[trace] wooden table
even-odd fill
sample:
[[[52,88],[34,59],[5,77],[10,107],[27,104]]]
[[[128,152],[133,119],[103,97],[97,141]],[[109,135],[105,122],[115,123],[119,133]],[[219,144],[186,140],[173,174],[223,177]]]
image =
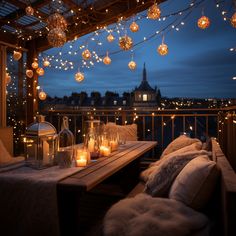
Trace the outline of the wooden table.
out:
[[[74,235],[78,234],[79,230],[79,212],[82,207],[80,201],[85,195],[87,199],[89,196],[85,194],[91,192],[95,188],[101,183],[115,175],[120,171],[127,170],[126,176],[128,176],[127,181],[127,185],[132,178],[131,170],[126,168],[130,165],[139,162],[140,157],[144,154],[149,151],[157,145],[157,142],[151,141],[128,141],[126,144],[119,147],[118,151],[112,152],[110,156],[108,157],[99,158],[98,160],[79,172],[63,180],[58,183],[58,196],[59,208],[60,222],[62,235]],[[139,174],[139,170],[135,172]],[[137,179],[137,174],[136,174],[135,178]],[[126,181],[124,178],[122,182]]]

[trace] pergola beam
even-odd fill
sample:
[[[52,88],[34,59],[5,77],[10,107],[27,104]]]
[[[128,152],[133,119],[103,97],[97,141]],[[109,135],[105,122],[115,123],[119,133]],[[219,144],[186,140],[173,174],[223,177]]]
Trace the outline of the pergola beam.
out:
[[[124,1],[118,0],[112,1],[105,0],[101,1],[97,1],[93,6],[94,9],[96,9],[96,13],[90,10],[91,5],[81,11],[82,16],[84,11],[87,13],[87,17],[90,19],[89,24],[81,24],[79,27],[74,24],[69,25],[68,28],[67,39],[68,41],[72,40],[76,37],[80,37],[90,33],[97,30],[97,26],[106,26],[114,23],[118,21],[120,17],[127,18],[139,12],[143,11],[149,7],[153,4],[153,0],[148,0],[143,3],[145,4],[137,4],[137,0],[132,0]],[[36,43],[36,48],[38,52],[40,52],[48,49],[51,47],[48,42],[46,37],[41,37],[34,39]],[[72,19],[68,18],[68,22],[71,22]],[[106,9],[109,9],[108,13],[106,13]],[[162,2],[166,0],[162,0],[158,2]]]

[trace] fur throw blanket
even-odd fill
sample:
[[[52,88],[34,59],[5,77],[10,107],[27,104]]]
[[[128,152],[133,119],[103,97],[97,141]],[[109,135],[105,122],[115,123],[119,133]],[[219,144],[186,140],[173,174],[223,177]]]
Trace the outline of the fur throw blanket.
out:
[[[111,207],[111,208],[107,213],[104,220],[103,232],[105,236],[171,236],[198,236],[208,236],[208,220],[206,216],[186,206],[182,203],[175,200],[164,198],[153,198],[146,194],[142,193],[133,198],[125,199],[120,201]]]

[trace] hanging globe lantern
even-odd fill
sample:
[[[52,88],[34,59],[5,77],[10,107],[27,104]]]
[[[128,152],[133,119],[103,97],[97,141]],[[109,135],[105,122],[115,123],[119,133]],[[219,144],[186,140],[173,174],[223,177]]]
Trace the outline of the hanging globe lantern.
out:
[[[75,75],[75,80],[78,82],[82,82],[84,79],[84,74],[81,72],[77,72]]]
[[[236,11],[231,18],[231,19],[230,22],[231,20],[231,24],[235,29],[236,27]]]
[[[133,44],[132,38],[126,35],[122,37],[121,37],[119,41],[119,45],[121,49],[126,50],[128,50],[132,48]]]
[[[26,71],[26,76],[30,78],[34,77],[33,76],[33,71],[29,69],[27,70]]]
[[[134,62],[133,60],[129,62],[128,65],[129,69],[131,70],[135,70],[136,69],[136,65],[135,60]]]
[[[35,60],[31,65],[33,69],[37,69],[38,67],[38,62]]]
[[[11,77],[7,71],[5,78],[6,80],[6,84],[8,85],[11,81]]]
[[[34,15],[34,9],[30,6],[29,6],[25,8],[25,11],[28,16],[30,16]]]
[[[48,34],[47,37],[49,44],[54,47],[59,47],[63,46],[66,41],[66,35],[64,31],[60,28],[53,28],[55,29],[51,29]]]
[[[50,63],[48,59],[45,59],[43,62],[43,66],[46,67],[47,67],[51,64]]]
[[[148,10],[147,15],[149,19],[153,19],[154,20],[159,19],[161,15],[161,11],[158,5],[157,4],[157,3],[153,4]]]
[[[199,28],[204,29],[208,28],[210,25],[210,21],[208,17],[204,16],[203,15],[200,19],[199,17],[197,24]]]
[[[161,46],[160,44],[157,50],[159,54],[163,56],[168,54],[168,46],[166,44],[162,43]]]
[[[65,31],[67,28],[67,22],[64,17],[60,14],[59,13],[55,13],[51,15],[47,18],[47,25],[49,29],[50,30],[54,30],[52,29],[58,28],[62,30],[63,31]]]
[[[22,53],[19,51],[14,51],[13,54],[13,59],[16,61],[20,60],[22,56]]]
[[[133,32],[137,32],[139,29],[139,25],[135,22],[133,21],[130,26],[130,30]]]
[[[37,68],[36,72],[39,76],[43,76],[44,74],[44,69],[39,67],[40,68]]]
[[[91,58],[91,54],[89,50],[87,49],[82,52],[82,56],[84,60],[89,60]]]
[[[38,94],[39,99],[43,101],[44,100],[47,98],[47,94],[43,91],[39,92],[39,96]]]
[[[110,33],[107,37],[107,41],[109,42],[113,42],[115,39],[115,37]]]
[[[108,52],[107,55],[103,58],[103,62],[105,65],[109,65],[111,63],[111,59],[108,55]]]

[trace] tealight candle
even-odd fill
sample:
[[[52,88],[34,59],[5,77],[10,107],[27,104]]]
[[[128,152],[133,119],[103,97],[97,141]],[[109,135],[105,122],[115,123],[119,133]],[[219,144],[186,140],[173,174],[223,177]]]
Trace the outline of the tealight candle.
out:
[[[108,157],[109,156],[111,152],[111,148],[106,146],[100,146],[100,154],[103,156]]]
[[[85,167],[87,164],[87,160],[85,159],[77,159],[76,162],[76,166],[79,167]]]
[[[89,155],[88,151],[84,150],[77,149],[76,154],[76,166],[78,167],[82,167],[86,166],[89,161]]]

